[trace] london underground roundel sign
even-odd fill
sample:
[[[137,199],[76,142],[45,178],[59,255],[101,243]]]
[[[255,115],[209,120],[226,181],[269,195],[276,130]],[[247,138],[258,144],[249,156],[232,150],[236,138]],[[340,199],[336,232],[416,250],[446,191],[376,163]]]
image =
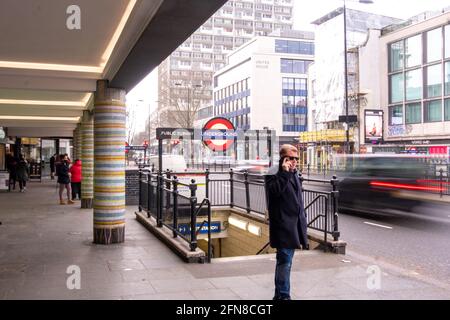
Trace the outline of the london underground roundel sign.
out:
[[[235,131],[234,124],[227,119],[222,117],[216,117],[211,119],[204,125],[203,130],[204,133],[210,131],[220,130],[224,132]],[[226,151],[234,142],[234,135],[232,139],[225,139],[209,138],[204,136],[203,139],[204,144],[212,150],[215,151]]]

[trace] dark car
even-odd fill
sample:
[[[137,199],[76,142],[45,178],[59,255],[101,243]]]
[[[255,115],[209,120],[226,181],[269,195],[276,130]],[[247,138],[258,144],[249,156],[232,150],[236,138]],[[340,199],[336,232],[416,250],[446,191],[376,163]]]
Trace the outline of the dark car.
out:
[[[339,183],[339,208],[343,209],[366,212],[375,213],[385,212],[390,210],[411,211],[425,199],[424,195],[434,191],[436,189],[431,185],[424,183],[424,178],[427,172],[427,166],[423,159],[417,157],[396,155],[388,156],[378,156],[368,156],[356,157],[351,159],[351,169],[347,171],[346,175]]]

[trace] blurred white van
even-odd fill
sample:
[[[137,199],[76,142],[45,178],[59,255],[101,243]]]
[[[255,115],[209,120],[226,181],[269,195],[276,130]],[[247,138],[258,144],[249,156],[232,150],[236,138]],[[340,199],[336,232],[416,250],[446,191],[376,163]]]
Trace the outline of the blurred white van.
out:
[[[174,172],[185,172],[187,169],[187,165],[183,155],[179,155],[163,154],[162,157],[162,168],[164,172],[168,169]],[[149,161],[150,159],[150,167],[154,166],[154,169],[157,170],[159,169],[159,159],[158,155],[151,155]]]

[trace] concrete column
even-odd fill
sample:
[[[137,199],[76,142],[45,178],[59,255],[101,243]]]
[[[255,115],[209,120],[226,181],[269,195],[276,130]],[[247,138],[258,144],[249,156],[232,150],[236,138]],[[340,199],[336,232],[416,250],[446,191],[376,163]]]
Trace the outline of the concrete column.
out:
[[[125,152],[126,130],[126,120],[125,91],[120,89],[108,88],[108,82],[104,80],[97,81],[97,90],[95,95],[94,108],[94,225],[94,243],[101,244],[123,243],[125,239]]]
[[[93,172],[94,158],[93,123],[93,117],[90,111],[83,111],[83,118],[81,126],[82,146],[81,154],[82,168],[81,198],[81,208],[93,208]]]

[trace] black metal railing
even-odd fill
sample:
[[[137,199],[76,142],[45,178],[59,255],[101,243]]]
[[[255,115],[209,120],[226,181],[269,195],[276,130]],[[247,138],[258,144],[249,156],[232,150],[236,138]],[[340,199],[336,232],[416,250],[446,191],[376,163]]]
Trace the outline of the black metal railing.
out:
[[[244,209],[248,213],[263,215],[267,220],[268,216],[266,192],[264,179],[262,175],[252,174],[245,172],[235,172],[231,168],[226,179],[223,174],[218,178],[214,178],[213,175],[220,175],[219,173],[206,170],[206,196],[211,202],[211,206],[229,206]],[[326,242],[330,234],[335,242],[339,240],[338,217],[338,197],[339,193],[337,188],[338,180],[334,175],[331,180],[311,179],[307,179],[300,175],[301,183],[305,182],[326,183],[331,185],[331,191],[318,191],[306,188],[303,188],[303,194],[305,210],[308,220],[308,227],[324,233],[324,241]]]
[[[207,226],[211,226],[211,204],[208,198],[204,198],[199,204],[197,200],[197,185],[194,179],[189,183],[183,183],[178,180],[177,176],[168,171],[163,173],[151,171],[147,169],[141,169],[139,172],[139,212],[143,211],[147,212],[147,216],[155,218],[157,227],[166,227],[172,231],[173,237],[179,237],[188,243],[191,251],[197,250],[197,238],[198,234],[207,222]],[[208,244],[206,261],[211,262],[211,229],[207,227]],[[180,188],[188,188],[190,195],[180,194]],[[198,224],[197,219],[199,214],[207,218]]]
[[[264,176],[245,172],[235,172],[231,168],[228,173],[205,171],[205,197],[198,202],[197,193],[199,185],[192,179],[189,184],[178,181],[177,174],[168,171],[161,173],[142,168],[139,172],[139,211],[145,211],[149,217],[153,217],[156,221],[158,227],[167,227],[172,231],[174,237],[179,237],[188,242],[191,250],[195,251],[197,247],[197,235],[206,224],[211,226],[211,206],[226,206],[243,209],[249,214],[255,214],[268,220],[266,192]],[[317,191],[303,187],[303,199],[309,228],[315,230],[323,232],[325,243],[331,235],[334,241],[339,240],[338,215],[338,192],[337,187],[338,181],[335,175],[331,180],[306,179],[300,175],[301,182],[318,182],[331,184],[331,191]],[[211,259],[211,229],[206,227],[208,235],[208,252],[207,261]],[[196,218],[200,215],[207,217],[203,222],[198,223]]]
[[[445,164],[447,165],[431,166],[428,167],[425,173],[425,180],[421,181],[423,185],[425,185],[430,193],[438,193],[441,197],[450,195],[450,164]]]
[[[211,206],[227,206],[239,208],[246,210],[247,214],[251,212],[267,216],[266,198],[265,191],[265,184],[262,175],[252,174],[245,171],[241,172],[236,172],[232,169],[230,169],[226,177],[223,173],[217,172],[211,172],[207,169],[205,172],[206,196],[211,202]]]

